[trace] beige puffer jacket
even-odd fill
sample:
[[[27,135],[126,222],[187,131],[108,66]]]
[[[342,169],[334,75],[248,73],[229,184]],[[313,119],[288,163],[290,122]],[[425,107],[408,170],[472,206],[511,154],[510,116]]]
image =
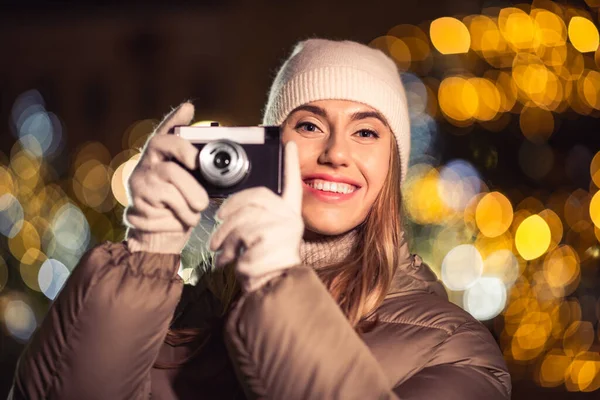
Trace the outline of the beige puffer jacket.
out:
[[[380,322],[363,337],[357,335],[312,268],[305,265],[293,267],[258,291],[243,295],[223,322],[222,335],[213,335],[207,345],[190,361],[174,369],[153,368],[155,361],[166,363],[184,360],[197,346],[197,342],[174,347],[164,342],[169,326],[180,328],[203,327],[214,312],[216,299],[200,286],[185,286],[177,274],[180,256],[128,251],[125,243],[107,242],[89,251],[76,268],[20,359],[10,398],[78,400],[109,399],[241,399],[245,398],[292,399],[437,399],[454,400],[477,399],[510,399],[511,383],[502,355],[488,330],[463,310],[447,301],[444,290],[431,270],[416,255],[398,269],[392,289],[378,311]]]

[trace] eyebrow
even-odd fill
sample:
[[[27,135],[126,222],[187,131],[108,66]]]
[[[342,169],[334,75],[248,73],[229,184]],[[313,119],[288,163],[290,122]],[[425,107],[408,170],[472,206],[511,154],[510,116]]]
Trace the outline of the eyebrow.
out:
[[[387,122],[383,115],[376,111],[363,111],[354,113],[350,115],[351,121],[355,121],[370,118],[374,118],[379,120],[384,126],[389,127]],[[308,111],[320,116],[324,118],[328,118],[327,112],[322,108],[317,106],[311,105],[302,105],[293,110],[291,114],[300,111]]]

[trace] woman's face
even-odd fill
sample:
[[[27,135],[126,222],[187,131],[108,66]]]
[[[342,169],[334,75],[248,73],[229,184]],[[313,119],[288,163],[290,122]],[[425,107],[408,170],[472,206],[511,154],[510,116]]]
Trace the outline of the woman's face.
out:
[[[291,140],[296,141],[299,151],[300,165],[304,190],[302,211],[308,237],[312,233],[335,235],[349,231],[364,221],[384,183],[388,172],[391,153],[392,133],[382,115],[374,109],[361,103],[343,100],[319,100],[299,107],[292,111],[282,125],[284,142]]]

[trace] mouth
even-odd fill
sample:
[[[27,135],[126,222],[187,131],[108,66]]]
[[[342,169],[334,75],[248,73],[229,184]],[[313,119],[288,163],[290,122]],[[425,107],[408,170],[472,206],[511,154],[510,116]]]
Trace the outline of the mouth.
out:
[[[360,189],[360,186],[355,185],[350,183],[329,181],[321,179],[305,179],[304,184],[309,188],[315,191],[333,195],[348,195],[353,193]]]
[[[306,179],[304,182],[304,186],[307,191],[321,200],[330,201],[345,200],[353,196],[356,192],[360,190],[360,187],[347,183],[326,181],[319,179]]]

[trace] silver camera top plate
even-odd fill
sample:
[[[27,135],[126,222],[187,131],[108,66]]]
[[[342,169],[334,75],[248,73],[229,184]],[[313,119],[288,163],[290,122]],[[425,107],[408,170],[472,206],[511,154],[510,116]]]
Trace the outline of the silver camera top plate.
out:
[[[242,144],[265,144],[265,127],[243,127],[199,126],[179,126],[174,128],[174,134],[179,136],[193,143],[206,143],[217,140],[227,139]]]

